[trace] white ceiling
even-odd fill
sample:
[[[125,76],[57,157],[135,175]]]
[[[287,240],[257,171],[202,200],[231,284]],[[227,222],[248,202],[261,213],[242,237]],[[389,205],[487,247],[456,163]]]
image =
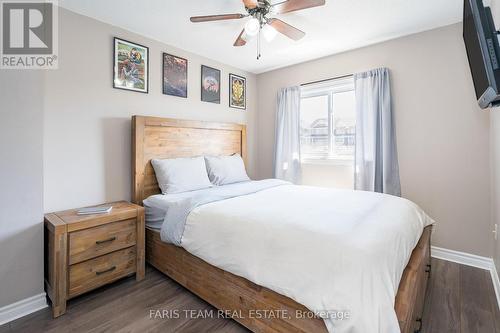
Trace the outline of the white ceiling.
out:
[[[259,73],[340,52],[418,32],[432,29],[461,21],[463,1],[459,0],[326,0],[326,6],[313,8],[297,12],[276,16],[308,33],[300,42],[295,42],[280,34],[272,43],[262,42],[262,59],[256,60],[256,41],[253,40],[245,46],[237,48],[232,46],[247,19],[193,24],[189,20],[189,16],[231,13],[245,13],[241,0],[60,0],[60,5],[75,12],[115,25],[174,46],[250,72]]]

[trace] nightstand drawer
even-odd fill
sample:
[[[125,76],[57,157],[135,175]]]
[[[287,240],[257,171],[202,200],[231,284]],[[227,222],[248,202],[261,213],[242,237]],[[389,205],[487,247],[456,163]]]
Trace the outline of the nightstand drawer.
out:
[[[132,219],[111,223],[96,227],[73,232],[69,233],[69,265],[77,263],[124,248],[129,247],[136,244],[136,219]]]
[[[134,246],[129,248],[123,249],[97,258],[73,265],[69,267],[69,284],[68,295],[70,298],[108,283],[135,272],[136,270],[136,248]]]

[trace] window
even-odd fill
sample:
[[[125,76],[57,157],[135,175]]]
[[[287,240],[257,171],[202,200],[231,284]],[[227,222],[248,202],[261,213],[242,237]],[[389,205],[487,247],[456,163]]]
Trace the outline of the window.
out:
[[[352,163],[354,159],[355,145],[355,99],[353,78],[332,80],[302,87],[301,97],[300,126],[301,159],[303,162],[314,163],[328,162],[335,163]]]

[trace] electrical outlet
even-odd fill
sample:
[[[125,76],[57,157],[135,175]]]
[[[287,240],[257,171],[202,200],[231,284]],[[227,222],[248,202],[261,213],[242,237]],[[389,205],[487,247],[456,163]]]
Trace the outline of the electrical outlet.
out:
[[[494,231],[493,229],[494,239],[497,240],[498,238],[498,224],[494,224]]]

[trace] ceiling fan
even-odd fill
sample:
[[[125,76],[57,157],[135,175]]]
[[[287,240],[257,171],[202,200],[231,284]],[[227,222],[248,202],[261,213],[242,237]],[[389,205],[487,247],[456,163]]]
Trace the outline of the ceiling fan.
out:
[[[241,0],[243,3],[247,12],[246,14],[229,14],[201,16],[195,16],[190,18],[191,22],[195,23],[213,21],[239,19],[251,17],[246,23],[244,28],[239,35],[233,45],[237,47],[243,46],[253,37],[258,36],[258,52],[257,59],[260,59],[260,35],[261,33],[268,42],[272,41],[278,32],[294,40],[299,40],[305,36],[304,32],[292,26],[277,18],[268,18],[267,15],[281,14],[305,9],[325,5],[326,0],[288,0],[275,4],[271,4],[269,0]]]

